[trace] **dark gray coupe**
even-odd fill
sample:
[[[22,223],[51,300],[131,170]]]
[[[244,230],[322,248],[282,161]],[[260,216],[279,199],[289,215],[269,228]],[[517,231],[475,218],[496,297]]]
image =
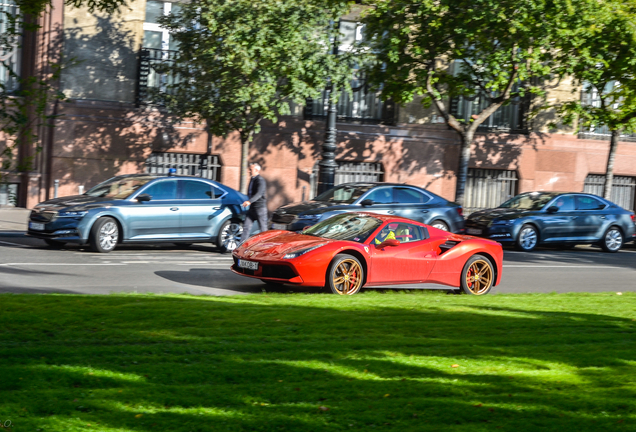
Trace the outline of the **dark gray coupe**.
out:
[[[96,252],[111,252],[119,243],[150,242],[171,242],[183,244],[202,242],[213,242],[223,250],[232,250],[238,246],[242,232],[241,222],[245,213],[241,205],[248,197],[228,187],[208,179],[185,176],[164,176],[149,174],[117,176],[98,185],[81,195],[53,199],[38,204],[31,212],[28,225],[28,235],[42,239],[52,246],[61,246],[66,243],[87,244]]]
[[[636,225],[634,212],[628,211],[609,201],[594,195],[578,193],[542,192],[529,192],[518,195],[507,201],[497,208],[479,211],[468,215],[466,222],[466,234],[485,237],[503,244],[514,244],[519,250],[530,251],[540,244],[553,244],[569,247],[579,244],[593,244],[601,246],[607,252],[618,252],[624,243],[636,239]]]
[[[305,227],[314,225],[320,221],[340,213],[356,211],[364,211],[387,215],[394,215],[407,218],[430,225],[438,229],[459,233],[463,232],[464,224],[464,219],[462,215],[462,207],[419,187],[402,184],[382,183],[345,183],[337,186],[317,196],[309,201],[282,206],[273,213],[270,228],[277,229],[299,231]]]

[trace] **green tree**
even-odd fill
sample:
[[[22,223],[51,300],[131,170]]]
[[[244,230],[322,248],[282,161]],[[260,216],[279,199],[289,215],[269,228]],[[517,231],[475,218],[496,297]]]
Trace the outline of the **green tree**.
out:
[[[455,201],[464,205],[464,193],[472,142],[478,127],[499,108],[531,93],[541,93],[541,87],[530,85],[550,72],[549,59],[552,31],[562,13],[558,1],[536,0],[385,0],[374,2],[363,18],[369,48],[378,55],[368,72],[370,81],[377,86],[382,85],[383,95],[403,104],[412,101],[415,96],[422,95],[425,108],[433,104],[450,128],[461,136],[461,148],[458,166]],[[470,118],[458,118],[450,112],[449,100],[463,97],[472,98],[481,96],[485,100],[484,109]]]
[[[347,2],[311,0],[203,0],[184,4],[180,12],[163,17],[161,22],[180,47],[173,62],[165,64],[157,70],[175,77],[175,83],[155,93],[156,101],[162,103],[177,119],[192,118],[206,125],[209,141],[213,135],[225,137],[232,132],[238,132],[242,144],[240,190],[245,192],[248,184],[247,173],[249,147],[263,120],[276,122],[278,116],[290,113],[289,102],[304,103],[307,97],[316,97],[329,80],[338,84],[351,74],[350,63],[345,56],[336,57],[330,54],[330,40],[334,35],[332,22],[349,9]]]
[[[583,88],[583,97],[558,105],[558,113],[565,124],[572,124],[578,122],[578,129],[598,129],[606,126],[610,133],[609,153],[606,165],[606,177],[603,197],[610,200],[614,173],[614,163],[621,133],[632,132],[636,130],[636,53],[636,3],[620,1],[595,2],[592,13],[570,15],[567,24],[560,28],[558,48],[555,52],[558,73],[563,77],[572,77],[578,86]]]

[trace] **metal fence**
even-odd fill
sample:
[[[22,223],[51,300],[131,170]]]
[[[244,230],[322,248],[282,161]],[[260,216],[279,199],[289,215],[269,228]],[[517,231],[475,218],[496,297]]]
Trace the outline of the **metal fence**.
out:
[[[221,175],[221,164],[217,155],[184,154],[180,153],[152,153],[146,161],[146,173],[168,174],[168,168],[175,168],[178,175],[190,175],[197,176],[217,181],[220,181]]]
[[[338,165],[336,169],[334,181],[334,186],[345,183],[354,182],[380,182],[384,181],[384,174],[381,163],[350,162],[342,161],[337,161]],[[311,198],[317,195],[319,167],[317,162],[313,168],[310,180]]]
[[[614,176],[612,184],[611,201],[624,208],[630,210],[636,210],[635,202],[636,200],[636,177],[620,176]],[[583,192],[593,194],[601,197],[604,195],[605,179],[605,175],[597,175],[589,174],[586,178]]]
[[[375,124],[383,123],[386,124],[394,124],[396,112],[394,102],[390,100],[382,101],[379,92],[370,92],[366,86],[361,86],[358,90],[353,92],[351,96],[343,90],[340,95],[337,105],[337,120],[341,122],[351,122]],[[304,111],[304,119],[319,119],[326,118],[329,103],[330,91],[324,90],[319,98],[313,99],[307,99]],[[352,86],[352,88],[359,84],[356,80]]]
[[[464,215],[466,216],[473,212],[483,209],[497,207],[508,199],[516,196],[517,186],[517,176],[516,171],[504,170],[468,168],[467,179],[465,191]]]

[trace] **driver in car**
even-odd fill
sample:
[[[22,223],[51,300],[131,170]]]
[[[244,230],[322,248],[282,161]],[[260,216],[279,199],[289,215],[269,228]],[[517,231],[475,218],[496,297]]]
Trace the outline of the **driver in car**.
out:
[[[378,245],[387,240],[394,239],[396,239],[395,232],[394,230],[397,228],[397,224],[388,224],[388,225],[384,227],[381,231],[376,237],[374,241],[376,245]]]

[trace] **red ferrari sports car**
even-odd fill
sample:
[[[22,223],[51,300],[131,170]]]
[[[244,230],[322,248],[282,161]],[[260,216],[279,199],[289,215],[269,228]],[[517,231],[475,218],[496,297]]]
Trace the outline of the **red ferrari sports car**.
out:
[[[266,283],[329,287],[333,293],[344,295],[356,294],[362,287],[381,287],[410,284],[435,283],[460,288],[465,294],[480,295],[488,293],[501,279],[503,253],[501,244],[486,239],[449,233],[409,219],[363,212],[336,215],[317,224],[300,233],[276,230],[267,231],[250,238],[234,251],[232,271],[240,275],[259,279]]]

